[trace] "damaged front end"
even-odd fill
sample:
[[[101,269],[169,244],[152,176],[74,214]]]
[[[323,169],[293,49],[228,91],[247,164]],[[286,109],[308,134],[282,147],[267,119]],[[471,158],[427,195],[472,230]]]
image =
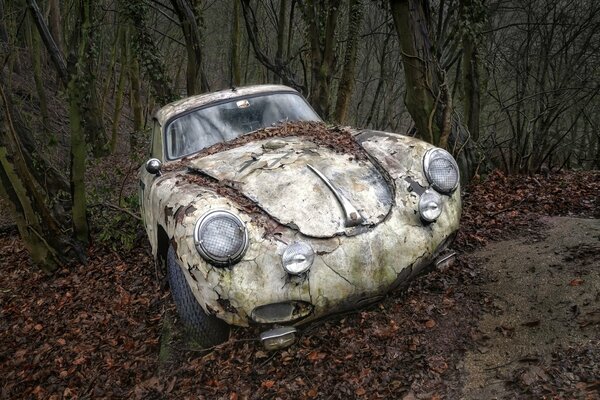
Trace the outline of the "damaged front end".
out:
[[[348,131],[361,148],[360,152],[337,151],[300,135],[257,140],[191,159],[183,166],[149,178],[144,210],[146,225],[155,255],[159,252],[157,229],[163,230],[169,239],[196,299],[205,311],[233,325],[245,326],[257,324],[269,329],[260,337],[267,348],[277,348],[289,344],[297,335],[294,327],[335,312],[356,308],[380,298],[438,260],[458,228],[461,206],[458,181],[437,179],[444,170],[453,167],[446,155],[434,153],[439,150],[421,141],[399,135],[370,131]]]

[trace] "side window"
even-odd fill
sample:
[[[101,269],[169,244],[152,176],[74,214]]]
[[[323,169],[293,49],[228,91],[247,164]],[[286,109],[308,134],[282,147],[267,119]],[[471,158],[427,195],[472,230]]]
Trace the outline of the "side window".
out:
[[[151,157],[156,158],[162,161],[163,160],[162,137],[161,126],[155,119],[153,125],[152,138]]]

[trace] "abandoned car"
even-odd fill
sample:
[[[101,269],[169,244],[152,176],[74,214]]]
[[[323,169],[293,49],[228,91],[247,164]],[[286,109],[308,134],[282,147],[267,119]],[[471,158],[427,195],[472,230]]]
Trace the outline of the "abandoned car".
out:
[[[140,198],[144,222],[156,261],[164,262],[178,313],[185,325],[193,329],[201,346],[211,346],[228,339],[229,325],[260,325],[262,341],[267,350],[285,347],[295,340],[298,326],[323,316],[374,302],[425,268],[448,260],[445,250],[458,230],[461,207],[458,165],[448,152],[411,137],[393,133],[326,126],[298,92],[282,85],[257,85],[190,97],[164,106],[155,115],[150,159],[140,171]]]

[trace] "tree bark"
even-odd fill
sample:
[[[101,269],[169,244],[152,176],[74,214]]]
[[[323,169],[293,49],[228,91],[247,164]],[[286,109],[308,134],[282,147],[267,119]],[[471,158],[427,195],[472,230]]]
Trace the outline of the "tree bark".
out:
[[[252,47],[256,59],[265,67],[281,78],[284,84],[291,86],[302,93],[306,92],[305,86],[298,81],[294,72],[290,69],[288,64],[279,65],[267,56],[263,51],[259,42],[258,41],[258,24],[255,13],[250,4],[250,0],[240,0],[242,5],[242,9],[249,43]]]
[[[42,186],[31,173],[22,150],[22,146],[15,129],[11,112],[10,100],[0,84],[0,180],[1,184],[0,195],[7,197],[13,207],[19,232],[34,262],[46,272],[50,272],[75,260],[81,255],[71,240],[66,234],[48,206],[46,200],[47,196],[42,190]]]
[[[417,136],[439,147],[446,148],[453,153],[459,165],[461,172],[461,179],[463,183],[469,182],[474,172],[475,164],[473,142],[459,121],[453,117],[452,99],[445,73],[433,51],[433,46],[429,32],[431,24],[428,2],[420,0],[390,0],[391,11],[400,44],[406,84],[405,104],[414,121],[417,132]]]
[[[288,0],[280,0],[279,5],[279,12],[277,24],[277,47],[276,51],[275,62],[279,65],[284,65],[284,52],[286,43],[287,31],[288,31],[287,27],[288,23],[287,20],[287,16]]]
[[[32,32],[32,21],[31,16],[28,16],[25,29],[27,45],[30,49],[33,68],[33,72],[37,93],[39,98],[40,112],[42,119],[44,133],[48,134],[50,127],[50,122],[47,104],[47,99],[42,76],[41,55],[41,50],[39,40],[37,34]]]
[[[5,47],[3,46],[8,46],[8,34],[6,30],[5,22],[6,20],[4,8],[4,0],[0,0],[0,46]]]
[[[201,33],[194,10],[188,0],[170,0],[180,22],[186,44],[187,58],[186,86],[188,95],[198,94],[209,90],[208,82],[205,75],[202,70],[202,62],[203,58]]]
[[[64,46],[62,37],[62,33],[61,16],[60,4],[58,0],[49,0],[48,4],[49,10],[49,30],[51,35],[54,39],[57,47],[60,52],[64,54]]]
[[[357,58],[358,37],[361,30],[363,11],[363,5],[361,0],[350,0],[348,6],[348,28],[343,70],[338,89],[334,119],[338,122],[342,124],[346,123],[348,109],[354,88],[355,78],[355,70]]]
[[[58,46],[46,24],[42,14],[35,0],[26,0],[35,24],[48,52],[60,79],[65,87],[68,85],[70,79],[65,59],[63,53]]]
[[[334,62],[335,48],[335,36],[341,0],[333,0],[323,1],[307,0],[306,3],[300,3],[303,15],[308,28],[308,32],[310,48],[311,66],[311,79],[309,99],[315,110],[322,117],[326,119],[330,118],[331,99],[330,95],[331,89],[331,83],[335,66]]]
[[[231,35],[231,74],[231,82],[232,86],[241,86],[241,57],[240,53],[241,41],[240,18],[240,4],[238,0],[233,0],[233,21]]]
[[[143,0],[129,0],[123,4],[124,11],[134,28],[133,45],[134,54],[148,78],[152,92],[159,104],[163,105],[173,101],[176,97],[172,88],[157,46],[147,29],[148,21],[146,5]]]
[[[473,141],[478,142],[479,140],[480,100],[479,54],[478,53],[475,33],[468,29],[464,29],[462,35],[463,52],[462,61],[462,79],[464,95],[464,107],[467,126]],[[462,23],[474,25],[472,19],[469,14],[469,8],[473,10],[473,0],[460,0],[459,10],[460,18]]]
[[[442,113],[446,99],[441,98],[438,66],[432,52],[432,46],[428,29],[429,23],[427,19],[424,7],[427,6],[420,0],[390,0],[392,15],[401,47],[406,86],[405,104],[414,121],[418,136],[432,144],[439,145],[442,135]]]

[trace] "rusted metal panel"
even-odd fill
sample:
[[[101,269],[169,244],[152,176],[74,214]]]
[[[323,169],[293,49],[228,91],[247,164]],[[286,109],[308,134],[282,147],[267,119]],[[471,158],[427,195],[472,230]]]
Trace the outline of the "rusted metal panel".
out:
[[[302,234],[313,237],[330,237],[346,233],[345,215],[333,192],[307,165],[311,165],[321,171],[350,202],[360,214],[364,225],[375,225],[383,220],[391,210],[393,195],[391,189],[376,167],[369,161],[359,161],[349,158],[347,154],[338,154],[327,148],[320,147],[309,141],[294,137],[278,139],[280,146],[273,150],[269,140],[256,142],[191,161],[194,168],[219,180],[229,182],[246,196],[254,201],[275,219],[284,225],[297,228]]]
[[[348,160],[348,155],[338,154],[297,137],[291,137],[252,143],[195,160],[192,167],[237,188],[283,225],[271,232],[233,200],[185,180],[185,171],[168,172],[159,177],[145,175],[144,218],[155,255],[157,250],[156,222],[163,227],[177,249],[177,255],[198,301],[207,312],[214,313],[229,323],[243,326],[248,324],[252,310],[259,306],[288,301],[305,301],[315,306],[310,319],[382,294],[400,278],[411,276],[404,271],[429,262],[440,244],[458,228],[460,213],[460,189],[444,199],[442,216],[434,223],[426,225],[421,222],[418,211],[419,194],[410,188],[413,181],[424,187],[429,186],[422,169],[422,157],[431,146],[418,140],[398,135],[372,131],[356,133],[356,139],[376,162]],[[250,247],[240,262],[229,268],[217,268],[205,262],[194,248],[193,231],[196,221],[207,212],[215,209],[223,209],[238,215],[246,225],[250,240]],[[340,206],[329,188],[305,166],[307,162],[319,169],[341,190],[369,223],[359,234],[347,235]],[[288,244],[300,240],[310,243],[316,254],[315,261],[306,276],[290,276],[282,268],[281,257]],[[380,169],[384,169],[392,181],[388,183]]]

